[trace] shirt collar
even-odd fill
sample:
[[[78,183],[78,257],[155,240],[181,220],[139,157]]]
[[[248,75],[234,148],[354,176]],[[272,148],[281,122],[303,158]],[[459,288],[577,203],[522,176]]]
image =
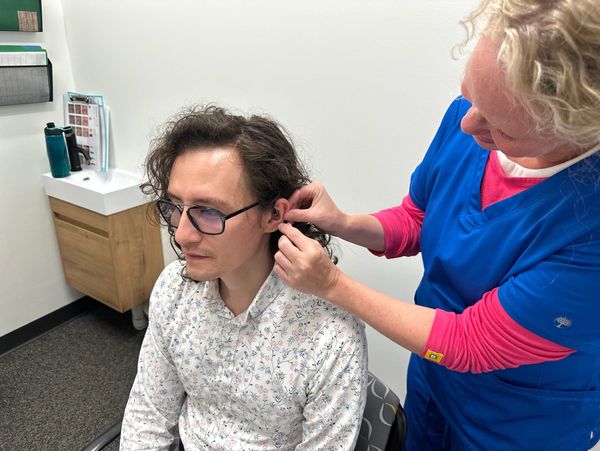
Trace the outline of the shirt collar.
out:
[[[600,151],[600,143],[592,148],[576,157],[562,163],[550,167],[538,169],[532,169],[526,168],[510,160],[505,154],[500,151],[495,151],[499,162],[505,174],[510,177],[531,178],[548,178],[588,157],[596,152]]]
[[[242,324],[244,324],[250,320],[259,317],[264,311],[279,295],[285,289],[285,285],[272,270],[263,283],[249,307],[243,312],[236,317],[234,317],[232,312],[227,308],[220,295],[218,287],[218,279],[213,280],[206,282],[203,290],[202,297],[211,309],[215,309],[217,313],[228,318],[234,318]]]
[[[247,314],[247,319],[251,318],[255,318],[261,315],[266,308],[273,303],[273,302],[285,288],[285,284],[279,278],[274,271],[272,271],[267,277],[254,299],[246,311],[242,315]]]

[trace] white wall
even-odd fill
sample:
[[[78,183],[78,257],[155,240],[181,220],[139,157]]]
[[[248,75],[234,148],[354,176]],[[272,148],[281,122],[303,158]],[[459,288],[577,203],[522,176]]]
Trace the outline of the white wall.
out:
[[[74,81],[57,79],[57,95],[68,88],[103,94],[111,108],[112,164],[124,169],[139,170],[153,130],[182,105],[212,101],[245,112],[264,112],[276,117],[292,134],[314,177],[323,181],[340,207],[350,212],[370,212],[398,203],[407,191],[410,173],[421,158],[449,101],[456,95],[464,62],[451,59],[451,48],[464,37],[458,21],[478,1],[400,0],[143,0],[62,0],[67,43]],[[58,116],[53,107],[20,107],[4,113],[20,129],[9,134],[7,150],[2,137],[2,187],[20,192],[13,205],[20,221],[1,225],[12,250],[8,275],[2,274],[2,293],[17,293],[3,300],[0,335],[40,315],[43,309],[31,309],[43,302],[47,312],[73,298],[73,293],[62,285],[49,213],[40,192],[39,174],[47,170],[41,133],[42,123]],[[340,265],[356,278],[395,297],[410,301],[421,272],[420,258],[387,261],[370,256],[365,250],[344,244]],[[407,354],[374,331],[369,331],[371,368],[403,396]],[[60,19],[46,21],[46,32],[39,36],[64,44]],[[58,0],[44,1],[46,16],[59,14]],[[21,168],[15,168],[14,153],[31,153]],[[54,48],[54,59],[68,60],[63,48]],[[38,282],[49,280],[47,287],[30,283],[29,274]],[[44,205],[33,217],[34,205]],[[31,218],[23,218],[23,211],[29,212]],[[30,175],[23,181],[22,170]]]
[[[409,175],[422,156],[448,103],[457,93],[463,62],[451,59],[451,48],[464,37],[458,21],[477,1],[329,0],[236,0],[124,1],[63,0],[67,37],[77,89],[104,94],[112,110],[114,164],[134,171],[142,162],[152,130],[182,105],[198,102],[214,102],[244,111],[269,112],[292,132],[314,177],[323,181],[341,207],[352,212],[369,212],[398,203],[407,190]],[[365,250],[344,245],[340,266],[358,279],[400,299],[410,301],[422,270],[419,258],[387,261],[370,256]],[[369,331],[371,368],[403,396],[407,354],[374,331]]]
[[[41,44],[47,50],[54,67],[54,102],[13,106],[0,106],[0,190],[2,197],[0,228],[0,336],[12,331],[73,301],[83,295],[65,285],[48,202],[43,190],[41,174],[49,171],[43,134],[45,123],[51,121],[62,123],[62,106],[60,94],[74,85],[65,37],[61,2],[49,0],[43,2],[44,33],[0,32],[0,44],[29,43]]]

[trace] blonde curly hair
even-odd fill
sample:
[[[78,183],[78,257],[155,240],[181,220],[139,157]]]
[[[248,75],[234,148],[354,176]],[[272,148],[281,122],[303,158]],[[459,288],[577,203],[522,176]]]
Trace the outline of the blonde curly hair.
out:
[[[462,22],[468,32],[465,44],[477,33],[479,27],[498,47],[498,61],[505,67],[508,87],[516,98],[533,117],[540,133],[551,134],[583,146],[590,146],[600,143],[600,0],[483,0],[479,7]]]

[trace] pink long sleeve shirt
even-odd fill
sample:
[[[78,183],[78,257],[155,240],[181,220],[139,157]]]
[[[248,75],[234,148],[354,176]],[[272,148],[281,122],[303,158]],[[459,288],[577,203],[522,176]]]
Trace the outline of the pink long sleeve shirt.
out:
[[[529,331],[513,320],[501,306],[497,293],[498,289],[494,288],[484,294],[480,300],[459,314],[437,309],[433,325],[427,342],[421,354],[425,358],[436,362],[456,371],[479,373],[553,360],[561,359],[576,351],[557,344]],[[388,258],[418,254],[419,250],[419,237],[425,213],[416,207],[409,196],[405,196],[400,206],[378,212],[374,214],[383,226],[385,241],[385,252],[372,252],[377,255],[384,255]],[[517,177],[506,175],[496,152],[492,152],[487,164],[481,188],[481,205],[483,209],[494,203],[518,193],[545,179],[538,177]]]

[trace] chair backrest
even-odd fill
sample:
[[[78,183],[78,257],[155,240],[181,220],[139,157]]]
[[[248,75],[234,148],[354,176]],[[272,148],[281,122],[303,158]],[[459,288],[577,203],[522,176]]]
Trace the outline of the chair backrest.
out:
[[[403,449],[406,436],[406,418],[398,396],[376,376],[369,372],[367,387],[367,399],[358,440],[354,451],[390,451]]]

